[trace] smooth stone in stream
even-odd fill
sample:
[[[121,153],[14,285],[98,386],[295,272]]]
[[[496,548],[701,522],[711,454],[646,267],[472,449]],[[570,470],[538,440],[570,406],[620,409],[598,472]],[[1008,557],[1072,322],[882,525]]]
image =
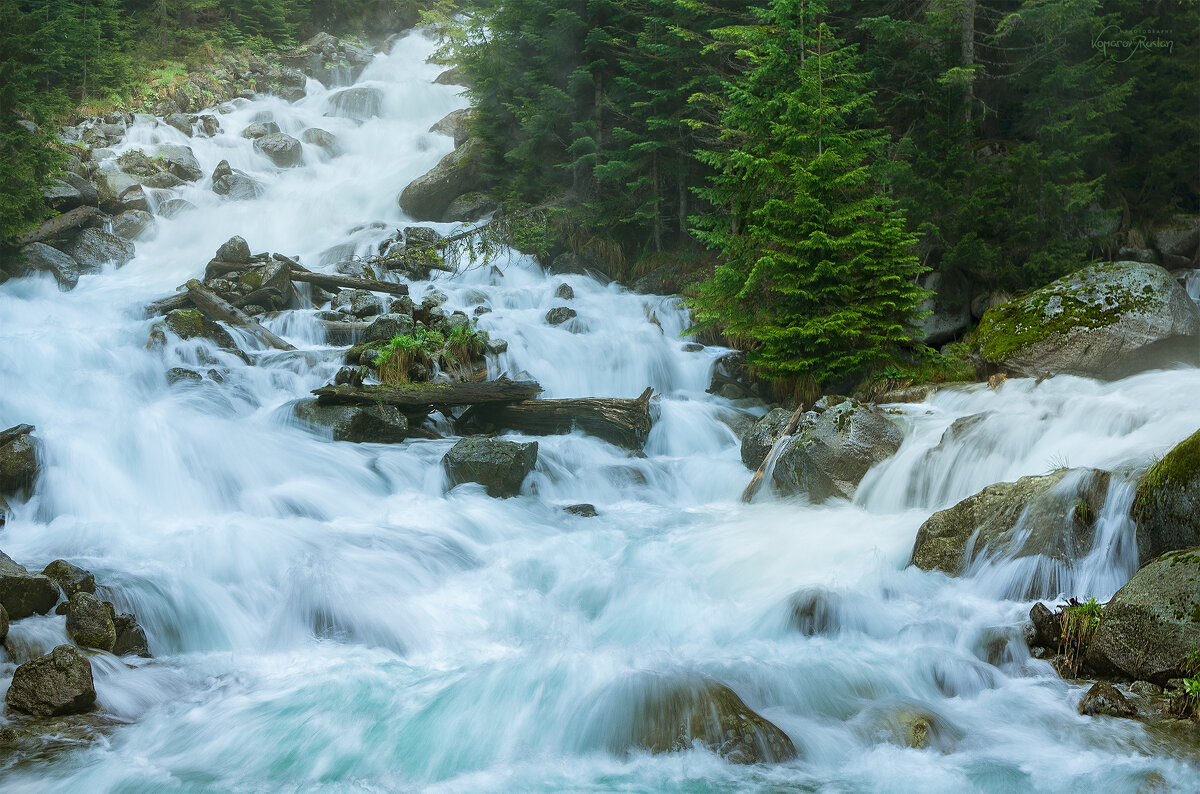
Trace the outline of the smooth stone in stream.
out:
[[[77,593],[87,593],[94,594],[96,586],[95,579],[92,573],[63,560],[59,559],[52,562],[43,569],[42,574],[54,580],[68,599]]]
[[[501,498],[517,495],[525,478],[537,466],[538,442],[515,442],[492,438],[467,437],[460,440],[443,456],[443,464],[451,486],[469,482],[482,484],[490,496]]]
[[[77,592],[69,600],[65,608],[67,634],[76,644],[85,647],[111,652],[116,642],[116,631],[110,606],[91,593]]]
[[[311,427],[324,429],[330,432],[333,440],[360,443],[399,443],[405,440],[408,434],[408,422],[406,416],[394,407],[389,405],[357,406],[320,405],[314,398],[297,401],[293,409],[294,415],[303,423]]]
[[[6,703],[11,710],[36,716],[48,717],[88,712],[94,707],[96,698],[90,661],[75,647],[61,644],[48,654],[20,665],[15,672],[6,697]]]
[[[793,412],[782,408],[775,408],[756,421],[742,437],[741,446],[741,459],[745,466],[751,470],[756,470],[763,462],[776,442],[782,437],[783,431],[788,423]]]

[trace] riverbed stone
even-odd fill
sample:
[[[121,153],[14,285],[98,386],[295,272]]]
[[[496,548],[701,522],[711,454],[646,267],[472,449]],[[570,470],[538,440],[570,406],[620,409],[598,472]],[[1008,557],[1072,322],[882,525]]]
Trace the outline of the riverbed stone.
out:
[[[610,741],[610,748],[618,753],[637,748],[657,754],[688,751],[699,744],[730,762],[738,764],[774,763],[790,760],[796,756],[795,746],[783,731],[748,707],[732,689],[716,680],[699,676],[681,676],[668,678],[648,677],[637,684],[632,699],[628,728],[617,732]]]
[[[203,177],[203,171],[191,148],[183,145],[166,144],[158,146],[157,155],[169,172],[180,179],[188,182],[197,181]]]
[[[113,619],[116,636],[112,652],[116,656],[138,656],[144,658],[152,658],[146,634],[143,628],[137,621],[134,615],[127,613],[121,613]]]
[[[982,317],[972,345],[983,367],[1011,375],[1038,377],[1063,373],[1106,378],[1122,377],[1144,369],[1157,368],[1181,361],[1194,362],[1200,353],[1200,311],[1177,280],[1161,267],[1140,261],[1098,262],[1019,299],[991,309]]]
[[[429,131],[442,133],[451,137],[456,148],[465,143],[469,136],[469,125],[474,111],[468,108],[455,110],[448,114],[432,126]]]
[[[482,146],[474,138],[444,157],[433,169],[412,181],[401,193],[398,200],[401,209],[415,221],[440,221],[453,200],[464,194],[482,190],[487,186],[482,166]]]
[[[380,89],[368,86],[357,86],[338,91],[330,96],[328,100],[330,109],[325,115],[340,117],[360,121],[364,121],[380,116],[383,103],[383,94]]]
[[[241,133],[241,137],[253,140],[257,140],[265,137],[269,135],[280,133],[279,125],[272,121],[256,121],[248,125]]]
[[[65,251],[77,262],[80,273],[92,273],[99,272],[103,266],[110,264],[121,267],[129,262],[135,254],[135,246],[130,241],[96,228],[85,228],[69,245],[65,246]]]
[[[250,262],[251,253],[247,241],[239,235],[230,238],[217,249],[214,258],[223,262],[234,264],[246,264]]]
[[[79,646],[111,652],[116,642],[116,631],[110,607],[93,593],[77,592],[70,597],[65,609],[67,635]]]
[[[30,425],[17,425],[0,432],[0,496],[15,496],[29,489],[33,484],[40,470],[37,439],[33,435],[35,428]]]
[[[147,200],[141,184],[132,177],[119,171],[102,169],[97,171],[94,177],[98,192],[98,197],[101,208],[110,213],[119,213],[129,209],[148,210]]]
[[[1200,545],[1200,430],[1175,447],[1144,474],[1138,485],[1131,512],[1137,528],[1137,541],[1139,565],[1143,565],[1169,551],[1189,548]]]
[[[756,471],[766,458],[774,444],[781,438],[793,412],[780,408],[775,408],[754,422],[742,437],[741,444],[741,459],[745,466]]]
[[[4,606],[11,620],[20,620],[35,614],[46,614],[54,608],[59,596],[58,589],[54,581],[44,575],[31,573],[25,568],[0,551],[0,603]]]
[[[331,432],[333,440],[360,443],[400,443],[406,439],[409,427],[406,416],[395,407],[386,405],[358,406],[320,405],[314,398],[297,401],[293,410],[297,419],[310,426],[324,428]]]
[[[60,288],[69,290],[76,286],[79,276],[79,264],[73,257],[66,253],[43,243],[37,242],[24,246],[20,251],[24,269],[35,271],[50,272],[58,283]]]
[[[411,315],[393,312],[377,316],[363,332],[362,337],[362,342],[387,341],[391,340],[394,336],[411,334],[415,326]]]
[[[51,562],[43,569],[42,574],[55,581],[68,599],[77,593],[83,593],[94,594],[96,586],[94,575],[90,572],[66,561],[59,559]]]
[[[482,484],[490,496],[501,498],[517,495],[526,476],[534,470],[537,460],[538,442],[515,442],[492,438],[467,437],[460,440],[443,457],[443,466],[449,478],[451,487],[462,483],[473,482]]]
[[[164,123],[176,129],[185,135],[190,138],[193,134],[192,123],[190,117],[183,113],[173,112],[165,115],[163,118]]]
[[[260,186],[248,175],[240,170],[231,168],[228,161],[222,160],[214,170],[212,177],[212,188],[213,192],[232,200],[250,200],[256,198],[261,192]]]
[[[500,203],[483,191],[473,191],[454,198],[443,213],[441,221],[445,223],[471,223],[479,220],[499,209]]]
[[[1145,565],[1117,592],[1104,608],[1086,653],[1086,662],[1092,668],[1103,673],[1117,674],[1162,685],[1185,674],[1185,656],[1200,645],[1200,546],[1192,549],[1169,552]]]
[[[254,148],[268,158],[277,166],[284,168],[296,167],[302,164],[303,155],[301,142],[289,135],[281,133],[274,133],[254,140]]]
[[[337,153],[338,149],[337,139],[333,134],[319,128],[308,128],[303,131],[300,138],[303,143],[310,144],[321,148],[332,154]]]
[[[1065,562],[1081,557],[1090,547],[1095,524],[1105,503],[1110,477],[1109,473],[1092,469],[1060,469],[1048,475],[1023,477],[1012,483],[996,483],[946,509],[933,514],[918,530],[910,563],[924,570],[939,570],[952,575],[960,575],[984,550],[1012,557],[1025,557],[1040,554]]]
[[[119,214],[112,219],[111,229],[113,234],[123,239],[131,241],[154,229],[156,222],[151,214],[142,210],[131,209]]]
[[[1078,707],[1078,712],[1083,715],[1090,716],[1106,716],[1122,718],[1133,718],[1137,716],[1138,712],[1136,705],[1111,683],[1098,681],[1088,689]]]
[[[546,323],[553,326],[560,325],[577,316],[577,311],[568,307],[556,307],[551,309],[546,313],[545,318]]]
[[[812,425],[792,437],[778,459],[772,475],[776,489],[782,494],[806,496],[812,503],[820,503],[832,498],[851,499],[869,468],[894,454],[903,440],[903,430],[877,407],[849,400],[824,411]]]
[[[6,697],[7,706],[14,711],[41,717],[83,713],[91,710],[95,704],[96,697],[90,661],[75,647],[61,644],[48,654],[20,665],[16,670]]]

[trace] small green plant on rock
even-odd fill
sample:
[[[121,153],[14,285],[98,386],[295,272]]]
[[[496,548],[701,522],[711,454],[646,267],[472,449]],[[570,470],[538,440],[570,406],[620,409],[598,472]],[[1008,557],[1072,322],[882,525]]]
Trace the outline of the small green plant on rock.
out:
[[[386,384],[395,385],[410,383],[417,364],[423,365],[427,370],[432,370],[435,357],[442,347],[445,340],[441,333],[423,328],[416,328],[412,333],[394,336],[381,351],[381,355],[374,365],[380,381]]]
[[[1092,637],[1101,617],[1102,605],[1094,598],[1090,598],[1084,603],[1072,598],[1060,611],[1058,615],[1061,629],[1061,637],[1058,650],[1061,660],[1059,667],[1060,676],[1068,671],[1071,677],[1076,677],[1082,664]]]
[[[1200,719],[1200,647],[1193,647],[1184,657],[1180,665],[1181,670],[1184,676],[1180,689],[1174,694],[1171,706],[1171,712],[1178,717],[1188,719]]]

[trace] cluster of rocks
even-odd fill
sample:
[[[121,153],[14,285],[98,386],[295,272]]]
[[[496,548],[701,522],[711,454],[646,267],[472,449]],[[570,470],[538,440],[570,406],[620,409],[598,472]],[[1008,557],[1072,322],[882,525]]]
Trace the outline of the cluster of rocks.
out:
[[[75,645],[60,645],[47,654],[26,660],[16,668],[5,701],[11,711],[41,717],[50,717],[87,712],[94,708],[96,697],[88,651],[100,651],[119,656],[151,657],[146,634],[131,613],[118,614],[111,601],[101,600],[93,574],[63,560],[54,560],[39,573],[33,573],[0,551],[0,635],[10,656],[19,659],[22,653],[9,642],[10,623],[51,612],[65,616],[66,633]]]

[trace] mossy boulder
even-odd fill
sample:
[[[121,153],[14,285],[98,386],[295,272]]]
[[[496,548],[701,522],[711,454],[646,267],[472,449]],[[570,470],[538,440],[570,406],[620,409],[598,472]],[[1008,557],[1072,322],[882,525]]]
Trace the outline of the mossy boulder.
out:
[[[151,658],[147,637],[144,630],[137,621],[134,615],[127,613],[118,614],[113,620],[116,636],[112,653],[119,656],[137,656],[145,658]]]
[[[0,496],[14,496],[27,491],[33,484],[40,470],[38,459],[38,442],[33,435],[35,428],[30,425],[17,425],[0,432]]]
[[[1200,645],[1200,546],[1187,550],[1170,552],[1154,560],[1139,570],[1113,597],[1104,608],[1086,654],[1087,665],[1100,672],[1121,675],[1162,685],[1184,674],[1184,657]]]
[[[1138,370],[1162,366],[1180,360],[1194,361],[1200,349],[1200,311],[1177,281],[1162,267],[1141,262],[1123,261],[1096,263],[1021,298],[988,310],[981,320],[972,345],[985,368],[1030,377],[1064,373],[1100,377],[1120,377]]]
[[[440,221],[453,200],[460,196],[485,189],[487,184],[482,167],[481,143],[472,138],[463,145],[444,157],[432,170],[414,180],[403,190],[398,199],[400,207],[409,217],[419,221]]]
[[[166,315],[165,321],[166,327],[182,339],[205,338],[211,340],[221,348],[237,349],[236,343],[230,334],[220,325],[214,321],[210,320],[197,310],[173,310]]]
[[[304,399],[294,405],[294,415],[304,424],[331,433],[333,440],[360,443],[401,443],[408,435],[407,417],[393,406],[384,405],[370,406],[319,405],[315,399]]]
[[[747,706],[731,688],[713,679],[699,676],[662,677],[640,676],[627,683],[628,691],[620,693],[620,699],[628,704],[628,711],[614,719],[616,729],[609,738],[609,749],[620,754],[636,748],[656,754],[688,751],[698,744],[735,764],[773,763],[790,760],[797,755],[791,739],[780,729]]]
[[[1139,483],[1132,508],[1132,516],[1136,524],[1139,565],[1143,565],[1167,552],[1200,545],[1200,430],[1170,450],[1164,458],[1149,469]]]
[[[467,437],[460,440],[444,456],[443,465],[452,487],[462,483],[471,482],[483,484],[489,496],[504,498],[517,495],[525,478],[537,466],[538,442],[515,442],[492,438]]]
[[[1023,477],[1012,483],[996,483],[946,509],[933,514],[918,530],[910,563],[924,570],[939,570],[952,575],[960,575],[984,552],[1015,558],[1041,554],[1066,563],[1085,554],[1091,545],[1094,527],[1105,501],[1110,477],[1109,473],[1092,469],[1061,469],[1047,475]]]
[[[79,263],[68,254],[43,243],[33,243],[22,248],[20,252],[20,265],[17,271],[39,271],[52,273],[61,289],[68,290],[76,287],[79,277]]]
[[[742,437],[740,450],[742,462],[751,470],[756,470],[766,458],[774,444],[780,439],[793,413],[783,408],[775,408],[754,422]]]
[[[37,614],[45,614],[53,609],[59,598],[58,586],[48,576],[31,573],[25,568],[0,551],[0,601],[11,619],[18,620]]]
[[[52,562],[43,569],[42,574],[55,581],[68,599],[77,593],[85,593],[94,594],[96,586],[95,579],[92,573],[63,560],[59,559]]]
[[[110,606],[91,593],[79,592],[71,596],[65,607],[67,635],[78,645],[85,647],[111,652],[116,642],[116,630]]]
[[[772,475],[776,489],[782,494],[805,495],[812,503],[819,503],[831,498],[852,499],[859,485],[871,466],[889,457],[899,449],[904,437],[903,430],[877,407],[850,400],[845,401],[823,411],[816,422],[791,438],[775,465]]]
[[[16,670],[6,697],[7,706],[13,711],[44,717],[83,713],[91,710],[95,706],[96,695],[90,662],[76,647],[61,644],[48,654],[21,664]]]

